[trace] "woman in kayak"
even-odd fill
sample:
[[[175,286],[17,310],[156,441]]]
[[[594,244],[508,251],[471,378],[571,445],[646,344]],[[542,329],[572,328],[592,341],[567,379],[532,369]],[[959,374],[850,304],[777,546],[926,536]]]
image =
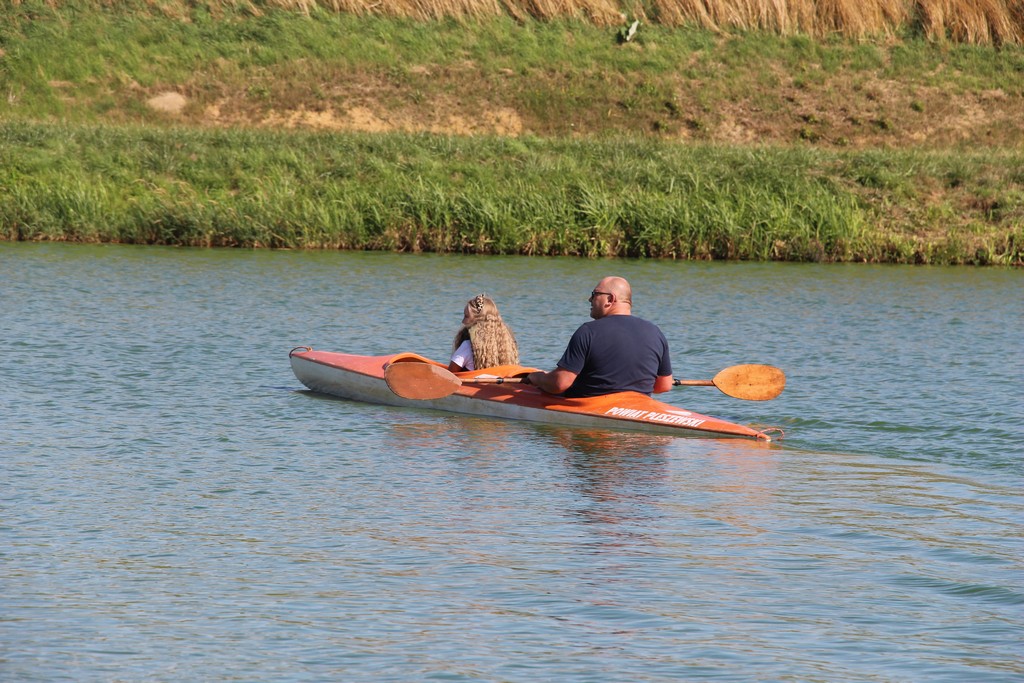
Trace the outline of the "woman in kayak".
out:
[[[481,294],[470,300],[465,307],[462,324],[454,338],[453,351],[448,369],[452,372],[459,372],[501,365],[517,365],[519,361],[518,347],[513,333],[503,321],[493,300],[485,295]]]

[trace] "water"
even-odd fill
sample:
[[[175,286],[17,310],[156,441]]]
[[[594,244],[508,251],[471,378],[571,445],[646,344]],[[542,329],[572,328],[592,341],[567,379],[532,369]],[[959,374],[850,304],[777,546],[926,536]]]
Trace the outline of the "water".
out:
[[[414,255],[198,250],[0,243],[0,487],[0,679],[16,681],[411,681],[1021,681],[1024,604],[1022,517],[1024,272],[1003,270],[456,257]],[[468,298],[481,291],[494,296],[519,339],[525,363],[551,368],[573,329],[587,317],[587,294],[605,274],[623,274],[634,284],[637,314],[660,323],[672,347],[676,377],[705,380],[727,365],[755,361],[779,365],[789,376],[784,395],[767,403],[737,402],[710,388],[676,389],[671,402],[712,415],[786,430],[777,444],[580,430],[379,407],[312,395],[293,378],[286,355],[293,346],[376,354],[408,350],[443,359]]]

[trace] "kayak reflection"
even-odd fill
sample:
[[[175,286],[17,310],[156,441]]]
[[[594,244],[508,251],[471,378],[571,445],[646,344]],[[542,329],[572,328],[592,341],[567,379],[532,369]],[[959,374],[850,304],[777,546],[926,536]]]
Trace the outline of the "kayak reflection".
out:
[[[593,542],[583,544],[596,550],[635,544],[647,545],[652,542],[646,531],[659,514],[658,502],[671,493],[667,468],[671,444],[677,439],[671,436],[569,428],[539,425],[532,429],[536,435],[551,445],[555,453],[560,452],[564,470],[569,476],[567,482],[579,498],[569,508],[595,536]]]
[[[601,544],[658,543],[647,530],[663,527],[663,518],[701,519],[745,535],[758,533],[751,520],[761,517],[771,504],[779,448],[768,443],[730,439],[679,440],[669,436],[567,428],[538,425],[532,430],[562,452],[561,459],[574,490],[581,497],[573,510],[594,531],[600,531]]]

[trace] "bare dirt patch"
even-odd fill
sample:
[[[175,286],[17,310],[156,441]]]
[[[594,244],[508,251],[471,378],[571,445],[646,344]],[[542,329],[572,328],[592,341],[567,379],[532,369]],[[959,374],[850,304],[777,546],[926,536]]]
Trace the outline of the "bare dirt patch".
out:
[[[424,65],[411,66],[404,77],[393,79],[382,73],[349,72],[319,88],[268,84],[264,96],[221,90],[216,100],[185,108],[192,103],[176,92],[156,93],[146,104],[200,125],[269,127],[378,133],[395,132],[512,136],[593,136],[627,134],[737,144],[795,144],[854,148],[982,145],[1015,147],[1024,143],[1024,93],[993,89],[973,92],[897,82],[862,73],[856,80],[843,75],[799,81],[784,73],[776,73],[774,85],[755,83],[729,91],[698,80],[676,79],[654,86],[655,96],[638,93],[629,81],[581,97],[578,91],[564,96],[568,75],[532,73],[527,82],[513,74],[483,74],[470,64],[460,64],[458,68]],[[182,90],[203,93],[214,89],[185,83]]]
[[[378,103],[356,105],[346,109],[311,109],[301,106],[294,109],[271,109],[260,114],[258,119],[231,104],[229,100],[221,100],[206,107],[203,117],[204,123],[223,126],[248,125],[294,129],[353,131],[374,133],[397,132],[428,132],[441,134],[519,136],[525,128],[519,114],[509,107],[477,108],[471,113],[459,108],[435,107],[429,110],[405,108],[390,109]]]
[[[188,103],[188,99],[179,93],[171,91],[167,91],[150,98],[146,102],[147,106],[154,110],[169,114],[178,115],[182,113]]]

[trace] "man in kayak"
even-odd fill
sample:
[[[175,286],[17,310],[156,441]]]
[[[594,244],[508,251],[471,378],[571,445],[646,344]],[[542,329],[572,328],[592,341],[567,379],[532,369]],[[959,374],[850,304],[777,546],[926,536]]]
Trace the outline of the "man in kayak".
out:
[[[670,391],[673,382],[668,342],[656,324],[631,315],[631,286],[622,277],[605,277],[590,294],[590,316],[593,320],[580,326],[572,336],[556,368],[549,372],[537,371],[526,376],[523,382],[535,385],[547,393],[563,395],[568,398],[595,396],[624,391],[635,391],[647,394]]]

